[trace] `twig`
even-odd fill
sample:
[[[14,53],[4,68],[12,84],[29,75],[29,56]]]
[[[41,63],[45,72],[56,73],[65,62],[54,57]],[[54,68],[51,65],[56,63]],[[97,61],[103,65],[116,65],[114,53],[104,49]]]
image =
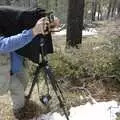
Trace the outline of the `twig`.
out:
[[[80,90],[82,90],[86,92],[88,96],[88,97],[91,101],[92,104],[98,103],[96,101],[92,96],[89,90],[83,86],[84,87],[73,87],[69,89],[72,90],[77,90],[75,89]]]

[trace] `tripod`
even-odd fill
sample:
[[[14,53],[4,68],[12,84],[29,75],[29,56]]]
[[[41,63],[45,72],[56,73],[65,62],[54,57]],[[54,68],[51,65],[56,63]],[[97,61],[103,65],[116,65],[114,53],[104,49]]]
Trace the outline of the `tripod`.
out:
[[[38,83],[39,79],[38,76],[39,78],[39,74],[41,70],[42,69],[44,73],[45,77],[45,81],[46,83],[50,83],[54,92],[55,92],[55,94],[59,102],[60,108],[62,109],[67,120],[69,120],[68,114],[65,106],[65,99],[60,88],[60,87],[55,79],[54,75],[51,68],[48,64],[48,62],[46,58],[47,57],[45,53],[44,47],[45,41],[44,37],[45,36],[41,37],[40,41],[41,57],[41,61],[37,67],[35,71],[34,77],[32,83],[32,84],[27,97],[26,96],[27,100],[29,100],[33,91],[35,85]],[[51,98],[51,96],[49,94],[49,87],[48,90],[48,94],[47,96],[43,96],[40,100],[43,104],[47,104]]]

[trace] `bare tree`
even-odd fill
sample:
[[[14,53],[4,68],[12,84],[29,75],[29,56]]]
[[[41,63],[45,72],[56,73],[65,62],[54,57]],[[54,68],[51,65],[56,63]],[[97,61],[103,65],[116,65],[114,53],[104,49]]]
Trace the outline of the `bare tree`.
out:
[[[119,18],[120,16],[120,0],[119,0],[117,6],[117,12]]]
[[[55,9],[57,12],[58,6],[58,0],[55,0]]]
[[[0,5],[10,5],[11,4],[11,0],[0,0]]]
[[[98,4],[98,20],[102,20],[102,15],[101,6],[101,2],[100,4],[101,0]]]
[[[95,21],[95,17],[97,8],[97,0],[92,0],[92,21]]]
[[[37,0],[12,0],[11,5],[16,6],[28,8],[33,8],[37,6]]]
[[[109,0],[109,4],[108,8],[107,19],[109,19],[111,11],[112,5],[112,0]]]
[[[49,0],[45,0],[45,5],[47,10],[49,7]]]
[[[114,17],[115,10],[117,6],[116,6],[117,4],[117,0],[114,0],[113,2],[111,14],[111,17]]]
[[[6,4],[5,2],[6,5],[11,5],[11,0],[6,0]]]
[[[67,27],[67,40],[66,38],[67,43],[67,47],[71,46],[74,47],[78,47],[76,46],[82,42],[82,33],[83,23],[84,7],[84,0],[69,0],[68,4],[69,4],[68,8],[68,12]]]

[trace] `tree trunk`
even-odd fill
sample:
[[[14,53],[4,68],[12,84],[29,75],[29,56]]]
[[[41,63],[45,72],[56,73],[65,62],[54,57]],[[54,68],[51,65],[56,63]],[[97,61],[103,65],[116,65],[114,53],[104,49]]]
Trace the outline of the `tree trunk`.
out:
[[[98,8],[98,20],[102,20],[103,18],[101,8],[101,3],[99,1]]]
[[[66,42],[67,40],[67,46],[65,47],[71,47],[69,46],[75,47],[82,42],[82,32],[83,24],[84,8],[84,0],[69,0],[68,12],[67,27],[67,37]]]
[[[6,0],[6,5],[11,5],[11,1],[10,0]]]
[[[101,12],[100,13],[101,9],[100,11],[101,7],[100,2],[98,5],[98,20],[100,20],[100,14]]]
[[[58,0],[55,0],[55,9],[57,12],[58,6]]]
[[[49,9],[49,0],[46,0],[45,5],[46,3],[45,7],[46,5],[46,9]]]
[[[97,8],[97,0],[92,0],[92,21],[95,21],[95,17]]]
[[[117,0],[114,0],[112,8],[111,18],[112,17],[114,16],[116,6]]]
[[[31,8],[35,8],[39,5],[38,4],[37,0],[30,0],[30,6]]]
[[[5,5],[6,1],[4,0],[0,0],[0,5]]]
[[[109,0],[109,4],[108,9],[107,18],[108,20],[110,15],[112,4],[112,0]]]
[[[120,17],[120,0],[118,1],[117,10],[118,17]]]
[[[37,7],[37,0],[14,0],[11,5],[16,6],[27,8],[33,8]]]

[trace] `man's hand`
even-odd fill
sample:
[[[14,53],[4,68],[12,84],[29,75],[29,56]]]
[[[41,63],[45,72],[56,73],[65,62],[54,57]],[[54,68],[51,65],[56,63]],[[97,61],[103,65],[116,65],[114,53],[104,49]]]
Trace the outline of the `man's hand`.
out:
[[[49,33],[47,32],[46,29],[49,23],[48,19],[46,17],[42,17],[44,18],[39,19],[34,27],[32,29],[34,37],[35,36],[39,34],[42,34],[45,35]]]
[[[54,15],[54,21],[50,23],[48,27],[49,29],[49,31],[53,31],[60,26],[60,20],[56,17]]]
[[[54,21],[50,23],[47,17],[42,17],[44,18],[39,19],[34,27],[32,29],[34,37],[35,36],[39,34],[45,35],[52,31],[54,31],[54,29],[59,27],[60,25],[60,20],[56,17],[54,17]]]

